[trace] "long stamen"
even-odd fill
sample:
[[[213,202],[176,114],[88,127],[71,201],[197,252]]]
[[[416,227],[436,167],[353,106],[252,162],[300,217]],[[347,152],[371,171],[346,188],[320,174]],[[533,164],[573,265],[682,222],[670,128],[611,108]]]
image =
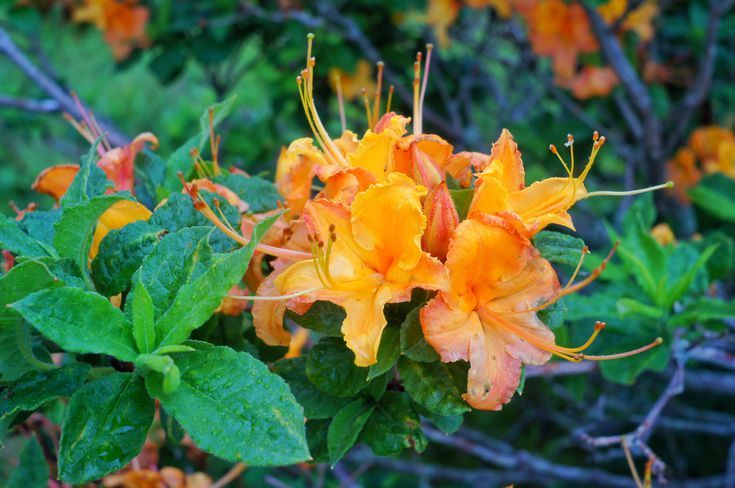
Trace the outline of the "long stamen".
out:
[[[366,89],[364,87],[362,90],[362,95],[365,109],[368,127],[368,129],[372,129],[373,127],[373,122],[372,115]]]
[[[550,151],[556,156],[563,166],[570,178],[573,178],[573,175],[570,169],[562,157],[559,153],[555,145],[550,143],[549,147]]]
[[[413,134],[418,136],[421,132],[420,121],[420,84],[421,62],[422,56],[421,52],[418,52],[414,64],[413,93]]]
[[[382,91],[383,73],[384,69],[384,65],[383,61],[378,61],[377,66],[377,80],[375,96],[373,108],[373,113],[372,118],[376,124],[380,117],[380,106]]]
[[[96,133],[93,125],[92,124],[86,109],[77,95],[76,92],[72,91],[71,94],[73,100],[82,117],[94,139],[99,138],[101,134]],[[102,156],[105,154],[104,146],[98,145],[97,148],[98,153]]]
[[[307,236],[310,243],[311,251],[313,257],[312,259],[315,269],[317,276],[319,280],[325,288],[328,288],[328,284],[326,279],[322,275],[321,269],[320,250],[317,244],[317,238],[315,237]]]
[[[389,89],[388,94],[386,105],[385,113],[389,113],[391,108],[393,95],[394,91],[394,85],[390,85]]]
[[[603,136],[599,136],[599,134],[596,130],[593,134],[593,148],[590,155],[589,159],[585,167],[579,177],[578,176],[579,181],[584,182],[596,159],[597,155],[602,147],[606,143],[606,138]]]
[[[220,171],[218,161],[219,138],[215,137],[214,128],[214,110],[210,108],[208,111],[209,119],[209,124],[210,146],[212,160],[213,166],[213,171],[215,175],[219,175]]]
[[[252,296],[229,295],[225,296],[230,299],[248,301],[278,301],[287,300],[312,293],[320,290],[324,288],[318,287],[308,289],[304,290],[290,294],[273,296],[262,296],[258,295]]]
[[[339,114],[342,132],[343,134],[346,130],[346,123],[345,108],[344,99],[341,82],[341,78],[338,73],[335,77],[335,82],[337,94]]]
[[[94,116],[94,114],[91,110],[89,113],[90,120],[94,127],[96,132],[101,135],[103,132],[98,122]],[[111,145],[107,139],[107,137],[103,137],[101,142],[108,151],[112,149]]]
[[[574,139],[572,134],[570,133],[571,134],[567,134],[567,141],[565,144],[565,146],[569,147],[570,153],[570,157],[571,161],[570,166],[570,172],[573,176],[575,167],[574,148]]]
[[[580,257],[573,273],[564,288],[570,287],[576,278],[579,272],[580,271],[586,255],[590,252],[588,247],[585,245],[582,250]]]
[[[199,195],[195,186],[187,183],[179,171],[179,177],[183,184],[185,190],[191,197],[194,202],[195,208],[201,213],[226,235],[243,246],[248,245],[250,240],[225,225],[203,198]],[[275,257],[280,257],[300,260],[313,258],[312,254],[300,251],[282,248],[261,243],[256,245],[256,250]]]
[[[657,337],[654,341],[646,345],[636,349],[621,353],[606,355],[593,355],[579,354],[575,355],[575,359],[582,360],[590,360],[595,361],[612,360],[626,358],[645,352],[663,343],[663,338]]]
[[[590,192],[580,197],[580,200],[592,197],[603,196],[627,196],[640,194],[658,190],[673,187],[674,183],[671,181],[666,182],[666,183],[645,188],[627,191],[600,191]]]
[[[237,232],[232,226],[222,211],[219,199],[215,198],[214,197],[213,202],[213,203],[218,214],[223,223],[233,232],[237,233]]]
[[[419,133],[423,132],[423,108],[425,95],[427,87],[430,68],[431,56],[433,49],[433,44],[426,44],[426,60],[425,60],[423,77],[420,94],[419,103],[419,110],[418,119]]]
[[[95,143],[95,138],[85,126],[81,124],[77,121],[68,113],[64,113],[63,117],[81,136],[91,144]]]

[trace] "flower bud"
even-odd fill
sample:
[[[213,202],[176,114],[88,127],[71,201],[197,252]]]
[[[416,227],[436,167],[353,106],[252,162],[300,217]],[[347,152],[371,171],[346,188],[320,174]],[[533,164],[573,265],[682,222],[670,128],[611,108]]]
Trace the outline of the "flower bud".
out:
[[[423,210],[427,220],[427,226],[422,239],[422,245],[424,250],[443,261],[446,259],[450,238],[454,229],[459,225],[459,217],[450,193],[446,185],[443,181],[428,195],[425,201]]]

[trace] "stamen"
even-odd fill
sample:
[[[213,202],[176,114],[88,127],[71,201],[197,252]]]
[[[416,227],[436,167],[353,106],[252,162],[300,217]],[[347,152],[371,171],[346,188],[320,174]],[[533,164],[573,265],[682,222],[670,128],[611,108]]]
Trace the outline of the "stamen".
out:
[[[672,188],[675,184],[671,181],[666,182],[666,183],[645,188],[627,191],[602,191],[590,192],[580,197],[580,200],[592,197],[603,196],[627,196],[640,194],[658,190],[668,188]]]
[[[570,172],[573,176],[575,167],[574,150],[574,139],[572,134],[570,133],[571,134],[567,134],[567,141],[565,144],[566,147],[569,147],[570,153],[571,162],[570,165]]]
[[[214,197],[213,202],[213,203],[223,223],[231,230],[236,233],[237,233],[228,220],[222,211],[219,199],[215,198]]]
[[[72,91],[71,96],[75,104],[94,139],[95,140],[99,138],[101,134],[96,133],[89,117],[86,109],[77,95],[76,92]],[[98,145],[97,150],[101,157],[105,154],[104,146]]]
[[[373,108],[373,112],[372,119],[376,124],[380,117],[380,105],[382,90],[382,86],[384,65],[383,61],[377,61],[377,80],[375,96]]]
[[[341,77],[338,73],[335,77],[335,82],[337,94],[338,102],[338,106],[341,125],[342,133],[346,132],[346,121],[345,110],[344,99],[341,82]]]
[[[261,296],[257,295],[253,296],[228,295],[225,297],[236,300],[253,301],[278,301],[287,300],[312,293],[320,290],[324,288],[318,287],[308,289],[304,290],[290,294],[285,295],[269,296]]]
[[[92,111],[90,111],[89,114],[90,120],[96,132],[101,135],[103,132]],[[112,149],[111,145],[107,139],[106,137],[103,137],[101,141],[101,142],[108,151]]]
[[[393,95],[394,91],[394,85],[390,85],[386,104],[386,108],[385,113],[389,113],[391,108]]]
[[[215,175],[220,175],[218,160],[219,136],[215,137],[214,128],[214,110],[211,108],[208,110],[209,122],[210,148],[211,152],[213,171]]]
[[[585,256],[590,252],[588,247],[585,245],[582,250],[581,254],[575,269],[573,273],[564,288],[570,287],[576,278],[581,268],[584,261]]]
[[[430,67],[431,56],[433,49],[433,44],[426,44],[426,58],[424,66],[424,71],[420,94],[419,104],[419,108],[418,121],[419,133],[423,132],[423,108],[425,95],[427,87],[429,73]]]
[[[579,354],[575,355],[575,359],[582,360],[587,360],[598,361],[620,359],[630,357],[647,351],[663,343],[663,338],[659,337],[652,342],[646,345],[636,349],[621,353],[606,355],[591,355]]]
[[[367,95],[367,90],[364,88],[362,88],[362,94],[366,115],[367,119],[368,129],[372,129],[373,127],[373,123],[371,111],[369,101]]]
[[[420,121],[419,122],[420,114],[420,85],[421,63],[422,56],[421,52],[418,52],[414,64],[413,93],[413,134],[418,136],[421,132]]]
[[[570,179],[574,177],[573,176],[572,172],[558,151],[555,145],[550,143],[549,147],[550,151],[556,156],[563,166],[565,170],[568,174]]]
[[[63,118],[86,140],[92,145],[96,139],[86,127],[85,125],[81,124],[73,118],[73,116],[68,113],[64,113]]]

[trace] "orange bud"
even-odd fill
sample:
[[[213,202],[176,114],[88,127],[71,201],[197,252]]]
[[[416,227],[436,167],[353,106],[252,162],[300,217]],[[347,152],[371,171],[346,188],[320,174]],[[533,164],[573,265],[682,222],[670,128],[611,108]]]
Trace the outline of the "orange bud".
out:
[[[433,256],[438,258],[442,261],[446,259],[450,238],[454,230],[459,224],[459,217],[450,193],[447,187],[446,183],[442,182],[427,196],[423,210],[427,220],[427,226],[422,238],[422,247]]]

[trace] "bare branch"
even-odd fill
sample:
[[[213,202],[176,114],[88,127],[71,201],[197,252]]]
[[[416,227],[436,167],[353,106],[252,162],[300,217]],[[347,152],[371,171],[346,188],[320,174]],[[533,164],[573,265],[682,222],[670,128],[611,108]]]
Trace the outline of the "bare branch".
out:
[[[19,99],[0,94],[0,106],[8,107],[30,112],[47,113],[51,113],[59,111],[60,107],[59,103],[56,100],[50,99],[35,100],[31,99]]]
[[[8,58],[35,84],[59,104],[60,109],[65,111],[80,119],[82,115],[68,92],[42,71],[34,64],[29,59],[17,46],[13,41],[5,29],[0,28],[0,54],[4,55]],[[126,144],[129,140],[123,133],[108,121],[98,119],[98,120],[111,143],[116,146],[121,146]]]

